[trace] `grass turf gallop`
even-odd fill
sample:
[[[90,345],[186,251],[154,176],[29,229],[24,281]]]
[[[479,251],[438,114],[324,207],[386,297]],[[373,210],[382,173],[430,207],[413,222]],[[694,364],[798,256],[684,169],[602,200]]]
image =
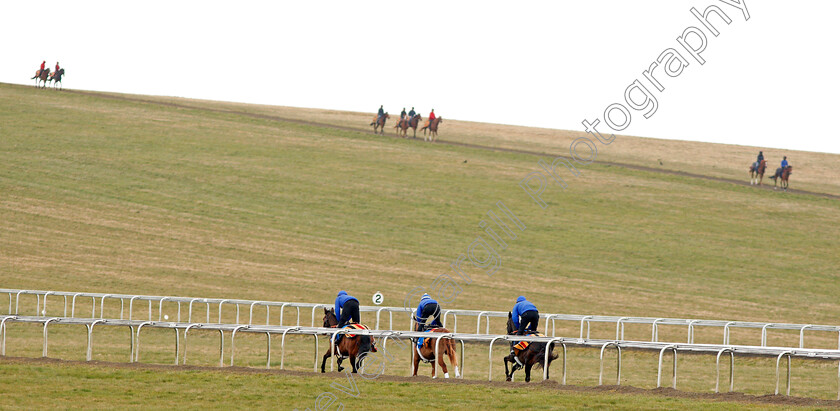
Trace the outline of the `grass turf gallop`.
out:
[[[497,201],[503,201],[528,227],[500,253],[501,267],[492,277],[476,272],[449,308],[510,310],[517,295],[524,294],[544,312],[727,319],[840,325],[836,268],[840,237],[840,201],[813,196],[774,192],[720,182],[598,164],[581,167],[581,177],[568,177],[569,189],[549,187],[543,195],[548,208],[538,208],[517,183],[537,166],[537,156],[374,136],[361,125],[358,131],[274,120],[271,114],[321,121],[323,112],[183,100],[194,109],[0,84],[0,287],[332,303],[337,289],[346,289],[367,305],[373,292],[382,291],[386,305],[400,305],[409,289],[430,284],[484,230],[477,225]],[[794,394],[831,398],[836,394],[836,365],[803,365],[802,380],[794,380]],[[8,355],[39,356],[39,332],[12,325]],[[633,163],[643,154],[644,141],[627,137],[601,150],[610,161]],[[709,391],[708,368],[680,364],[681,379],[696,371],[700,381],[681,384],[680,389]],[[756,393],[770,392],[769,368],[759,382],[746,370],[736,389]],[[569,383],[593,383],[590,358],[579,363]],[[471,130],[447,121],[445,138],[479,139]],[[97,359],[124,361],[124,348],[109,350],[109,345],[127,344],[121,340],[105,344]],[[479,142],[502,146],[510,127],[488,132]],[[649,384],[650,367],[643,369],[626,373],[631,385]],[[685,340],[684,329],[662,329],[659,340]],[[799,335],[779,333],[769,343],[796,345]],[[836,348],[836,335],[814,335],[815,345]],[[649,339],[649,329],[628,327],[627,339]],[[150,340],[148,359],[170,363],[164,348],[157,355]],[[718,331],[700,333],[696,342],[720,342]],[[267,116],[263,118],[208,110],[222,107]],[[757,341],[756,334],[733,333],[733,343]],[[291,365],[307,370],[311,347],[301,346],[305,359]],[[677,152],[687,142],[656,142]],[[466,368],[468,378],[482,378],[477,365]],[[813,155],[834,165],[840,156]],[[526,145],[529,128],[514,131]],[[593,328],[593,337],[615,331]],[[808,188],[834,190],[815,181]],[[836,173],[823,176],[826,181],[840,181]],[[563,335],[577,335],[573,324]],[[199,385],[198,390],[213,390],[212,384]],[[173,99],[142,97],[167,103]],[[698,163],[692,171],[709,169]]]

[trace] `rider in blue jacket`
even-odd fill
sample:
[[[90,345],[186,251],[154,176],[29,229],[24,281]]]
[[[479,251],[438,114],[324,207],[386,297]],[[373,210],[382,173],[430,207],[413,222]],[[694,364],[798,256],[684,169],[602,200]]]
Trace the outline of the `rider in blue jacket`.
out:
[[[352,320],[355,324],[360,322],[359,307],[359,301],[354,297],[347,294],[347,292],[343,290],[339,292],[335,301],[335,314],[338,321],[337,328],[341,328]]]
[[[415,314],[416,327],[416,331],[422,331],[425,327],[427,319],[433,318],[428,328],[442,327],[440,320],[440,314],[441,310],[437,301],[431,298],[428,294],[424,293],[420,301]]]
[[[525,329],[536,333],[539,321],[539,314],[535,305],[527,300],[524,296],[519,296],[512,311],[512,320],[515,328],[518,330],[516,335],[524,335]]]

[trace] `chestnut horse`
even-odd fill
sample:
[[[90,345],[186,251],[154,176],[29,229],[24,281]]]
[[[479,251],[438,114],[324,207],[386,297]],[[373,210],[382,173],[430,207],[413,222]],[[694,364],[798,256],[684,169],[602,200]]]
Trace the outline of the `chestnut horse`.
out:
[[[413,355],[413,372],[412,376],[416,376],[418,371],[419,363],[422,360],[427,363],[433,363],[436,358],[435,353],[435,345],[438,338],[430,337],[423,337],[422,345],[418,347],[417,343],[413,343],[414,348]],[[437,360],[444,373],[444,378],[449,378],[447,366],[444,360],[444,355],[447,355],[451,364],[455,367],[455,378],[460,378],[459,366],[456,354],[456,345],[453,339],[447,338],[440,338],[440,343],[438,344],[439,356]],[[431,329],[430,328],[429,333],[450,333],[448,329],[440,327]],[[432,378],[436,378],[436,368],[433,364],[432,371]]]
[[[525,381],[530,383],[530,376],[531,370],[534,365],[542,366],[548,369],[552,361],[558,358],[558,355],[553,353],[553,348],[548,346],[548,364],[545,364],[546,347],[547,343],[535,342],[528,344],[527,348],[521,349],[514,348],[513,353],[503,359],[505,365],[506,381],[511,381],[515,371],[524,367],[525,371]],[[509,312],[507,327],[507,335],[513,335],[517,330],[514,326],[511,313]],[[508,363],[513,364],[508,372]],[[549,374],[546,369],[546,376]]]
[[[788,165],[784,170],[781,168],[777,168],[776,173],[771,177],[774,181],[774,191],[776,188],[777,181],[782,189],[786,191],[788,187],[788,182],[790,174],[792,174],[792,165]]]
[[[42,82],[43,84],[42,88],[46,88],[46,83],[49,78],[50,70],[51,69],[47,68],[43,70],[36,70],[35,76],[30,79],[37,79],[36,82],[36,87],[39,87]]]
[[[757,185],[761,185],[766,167],[766,160],[761,160],[761,163],[755,162],[751,165],[749,170],[750,172],[750,184],[752,185],[756,184]]]
[[[395,125],[395,129],[397,129],[397,136],[402,132],[402,137],[407,137],[407,129],[412,128],[413,130],[414,138],[416,138],[416,133],[418,124],[422,119],[421,115],[417,114],[413,118],[409,119],[403,119],[399,121],[397,125]]]
[[[424,138],[424,141],[430,141],[434,142],[436,139],[439,123],[443,122],[442,121],[442,117],[437,117],[420,129],[425,133],[425,132],[428,127],[429,133],[428,138]]]
[[[384,134],[384,129],[386,120],[390,118],[389,114],[387,112],[381,117],[374,117],[373,121],[369,124],[374,127],[374,132],[376,135],[378,129],[380,130],[380,134]]]
[[[337,359],[338,371],[340,372],[345,369],[340,365],[344,359],[349,357],[353,373],[357,373],[358,368],[361,368],[365,354],[371,351],[376,351],[373,347],[373,337],[366,335],[358,335],[354,337],[350,337],[345,334],[341,338],[335,345],[335,352]],[[332,308],[328,310],[324,308],[325,314],[323,320],[323,327],[328,328],[335,328],[339,323]],[[323,358],[320,372],[324,373],[326,360],[333,354],[333,347],[329,347]]]

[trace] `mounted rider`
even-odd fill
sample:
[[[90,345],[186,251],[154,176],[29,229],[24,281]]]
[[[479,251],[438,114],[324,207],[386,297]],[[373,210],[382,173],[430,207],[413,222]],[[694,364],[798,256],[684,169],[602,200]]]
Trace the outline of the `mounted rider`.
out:
[[[530,332],[536,333],[539,322],[539,313],[535,305],[527,300],[524,296],[519,296],[517,299],[512,311],[512,319],[514,327],[517,329],[516,335],[524,335],[526,329]]]
[[[755,169],[757,172],[759,168],[761,164],[761,163],[764,159],[763,151],[760,151],[757,157],[757,159],[755,163]]]
[[[410,111],[408,113],[408,119],[409,121],[413,120],[416,115],[416,112],[413,106]]]
[[[360,323],[359,302],[355,297],[350,296],[346,291],[342,290],[338,292],[335,302],[334,312],[338,321],[337,328],[341,328],[350,323]]]
[[[378,110],[377,118],[377,122],[381,121],[381,120],[385,114],[384,107],[382,104]]]
[[[424,330],[438,327],[442,327],[440,320],[441,309],[437,301],[433,299],[425,292],[421,298],[414,317],[415,323],[416,321],[415,331],[424,331]],[[426,325],[426,321],[430,318],[432,318],[431,324]]]
[[[55,69],[55,70],[52,74],[51,72],[51,77],[54,78],[58,75],[60,69],[59,62],[56,62]]]
[[[781,168],[783,172],[786,168],[787,168],[789,164],[786,156],[783,156],[783,159],[781,163]]]

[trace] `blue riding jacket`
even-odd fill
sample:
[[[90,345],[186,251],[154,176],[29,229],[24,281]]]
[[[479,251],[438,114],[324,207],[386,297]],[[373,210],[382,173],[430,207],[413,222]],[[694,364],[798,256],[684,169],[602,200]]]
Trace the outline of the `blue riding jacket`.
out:
[[[515,305],[512,311],[512,317],[513,323],[515,328],[519,329],[519,317],[524,313],[528,311],[538,311],[535,305],[527,300],[524,296],[519,296]]]
[[[429,296],[426,293],[421,299],[417,308],[415,316],[415,321],[420,322],[422,321],[421,315],[423,310],[427,304],[433,303],[437,304],[437,301],[433,299]]]
[[[354,300],[359,301],[355,297],[348,295],[347,292],[343,290],[339,292],[335,301],[335,314],[337,319],[341,319],[341,310],[343,306],[346,302],[350,300]]]

